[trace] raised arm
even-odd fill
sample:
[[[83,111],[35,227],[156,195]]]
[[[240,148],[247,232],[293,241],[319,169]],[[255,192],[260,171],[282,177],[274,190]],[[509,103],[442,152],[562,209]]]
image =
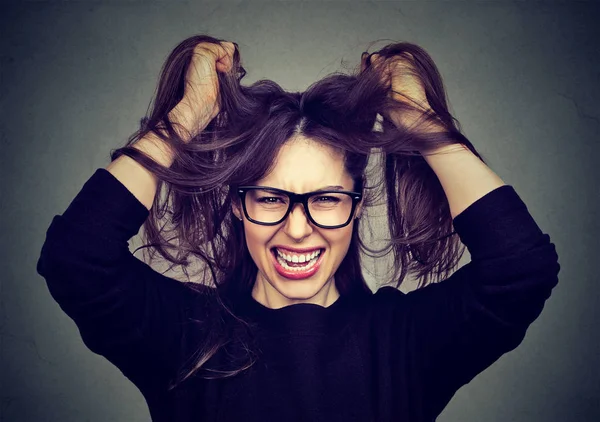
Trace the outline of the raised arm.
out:
[[[154,174],[133,159],[125,155],[121,155],[109,164],[106,169],[118,180],[150,211],[156,194],[158,181]],[[133,147],[144,152],[156,162],[165,167],[170,167],[173,162],[173,153],[163,141],[151,132],[135,143]]]
[[[458,389],[469,382],[505,353],[511,351],[521,343],[529,326],[540,314],[558,280],[559,265],[555,247],[537,225],[513,187],[505,184],[482,162],[468,150],[451,146],[440,153],[425,157],[440,179],[450,204],[455,230],[470,252],[471,262],[459,269],[446,280],[406,294],[392,288],[384,288],[378,294],[391,300],[395,323],[391,328],[391,348],[394,355],[401,356],[404,351],[412,357],[410,364],[412,376],[409,381],[417,396],[427,398],[426,403],[415,404],[425,420],[434,419],[441,412]],[[409,337],[401,337],[393,332],[408,326]],[[391,369],[395,376],[406,376],[402,367]]]
[[[128,156],[122,155],[116,159],[105,169],[97,169],[63,213],[54,217],[48,230],[37,264],[37,272],[44,277],[51,295],[76,324],[84,342],[95,353],[102,355],[117,366],[133,381],[147,381],[149,377],[166,381],[176,374],[181,360],[183,329],[192,325],[186,323],[193,309],[204,309],[210,289],[190,288],[192,283],[183,283],[160,274],[130,253],[128,242],[138,231],[148,216],[157,188],[157,181],[154,175]],[[185,99],[170,112],[170,119],[185,126],[190,125],[186,132],[193,135],[192,127],[201,131],[215,115],[219,107],[211,103],[208,108],[197,102],[208,92],[206,83],[201,90],[189,90],[202,97]],[[169,167],[173,161],[173,156],[168,147],[156,136],[149,134],[134,144],[134,148],[142,150],[162,166]],[[220,53],[197,57],[205,71],[215,71],[219,57],[228,53],[221,47],[214,46]],[[210,114],[193,114],[190,109],[193,104],[195,109],[208,110]],[[207,77],[197,72],[197,77]],[[148,374],[147,367],[154,369]]]
[[[454,218],[476,201],[495,189],[505,185],[501,178],[494,172],[463,144],[445,146],[432,151],[424,152],[422,155],[439,179],[448,201],[452,218]]]
[[[62,215],[55,215],[48,230],[37,264],[37,272],[44,277],[50,293],[66,314],[74,320],[87,347],[95,353],[102,355],[118,367],[134,382],[148,376],[166,381],[177,369],[179,345],[187,310],[194,305],[192,293],[185,284],[160,274],[130,253],[127,241],[137,233],[149,212],[130,191],[109,172],[102,168],[96,170]],[[150,374],[142,372],[144,364],[156,369]]]
[[[425,401],[414,404],[420,420],[434,420],[459,388],[466,384],[505,353],[517,347],[522,341],[530,324],[539,316],[552,290],[558,282],[559,264],[555,246],[534,221],[525,204],[511,186],[507,185],[482,161],[464,145],[458,144],[430,150],[425,148],[421,153],[440,181],[448,201],[456,232],[471,254],[471,262],[459,269],[447,280],[404,294],[390,286],[377,293],[390,302],[395,323],[389,328],[392,353],[399,356],[406,352],[411,357],[410,371],[401,366],[390,368],[395,377],[408,377],[414,397],[424,397]],[[423,110],[431,110],[418,79],[412,77],[414,73],[400,71],[398,80],[392,79],[392,85],[396,84],[395,91],[406,91]],[[396,124],[408,127],[414,124],[420,113],[391,116]],[[421,126],[422,130],[445,131],[434,123],[430,127]],[[406,328],[407,337],[399,337],[400,327]]]

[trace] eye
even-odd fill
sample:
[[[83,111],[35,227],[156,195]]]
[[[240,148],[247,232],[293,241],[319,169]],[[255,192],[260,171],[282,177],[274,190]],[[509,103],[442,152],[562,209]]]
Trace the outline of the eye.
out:
[[[278,201],[282,201],[282,198],[278,197],[259,197],[261,198],[257,198],[257,202],[261,203],[265,203],[270,204],[277,203]]]
[[[340,201],[340,199],[336,197],[330,196],[319,196],[315,197],[315,199],[316,202],[333,202],[335,203]]]

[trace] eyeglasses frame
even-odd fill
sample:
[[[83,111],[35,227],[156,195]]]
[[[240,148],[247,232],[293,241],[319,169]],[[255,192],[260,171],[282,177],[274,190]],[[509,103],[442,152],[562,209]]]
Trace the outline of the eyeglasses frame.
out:
[[[339,190],[320,190],[308,192],[300,194],[276,188],[266,186],[248,185],[243,186],[238,186],[236,190],[240,198],[245,216],[250,221],[256,224],[267,226],[272,226],[277,225],[285,221],[296,203],[301,203],[309,220],[315,225],[320,228],[329,229],[334,229],[344,227],[351,223],[357,204],[362,198],[362,193],[358,192]],[[318,194],[326,194],[328,193],[342,193],[351,196],[352,202],[351,212],[347,221],[341,225],[331,226],[321,225],[314,220],[310,213],[308,205],[308,200],[310,196]],[[268,223],[260,222],[249,217],[245,202],[245,197],[248,190],[261,189],[287,195],[290,200],[287,211],[280,220],[272,223]]]

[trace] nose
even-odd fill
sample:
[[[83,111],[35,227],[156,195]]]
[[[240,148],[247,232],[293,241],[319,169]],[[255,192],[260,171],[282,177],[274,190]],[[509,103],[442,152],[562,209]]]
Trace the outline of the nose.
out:
[[[313,230],[305,210],[303,204],[295,204],[289,214],[287,218],[285,223],[284,230],[290,237],[295,239],[300,240],[307,236],[311,234]]]

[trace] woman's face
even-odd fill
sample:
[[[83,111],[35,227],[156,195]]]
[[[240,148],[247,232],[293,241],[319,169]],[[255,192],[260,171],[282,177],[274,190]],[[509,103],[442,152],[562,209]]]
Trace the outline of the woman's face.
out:
[[[354,222],[354,218],[348,226],[335,229],[325,229],[317,227],[307,218],[304,208],[301,204],[296,204],[286,219],[276,226],[259,225],[247,220],[242,210],[234,206],[233,211],[237,218],[242,218],[247,246],[250,254],[258,267],[258,271],[252,294],[257,301],[270,308],[278,308],[296,303],[313,303],[328,307],[340,296],[335,287],[334,274],[347,252],[350,244]],[[273,171],[262,179],[256,182],[257,185],[277,188],[297,193],[303,193],[318,190],[330,186],[341,186],[341,190],[352,191],[354,187],[352,179],[345,169],[342,155],[328,146],[316,142],[301,135],[297,135],[285,144],[279,151]],[[278,262],[274,251],[275,246],[286,256],[293,257],[294,254],[282,249],[287,248],[321,250],[321,256],[313,258],[318,263],[306,277],[301,272],[294,277],[287,276]],[[358,204],[354,217],[359,215],[362,204]],[[307,252],[297,256],[311,254]]]

